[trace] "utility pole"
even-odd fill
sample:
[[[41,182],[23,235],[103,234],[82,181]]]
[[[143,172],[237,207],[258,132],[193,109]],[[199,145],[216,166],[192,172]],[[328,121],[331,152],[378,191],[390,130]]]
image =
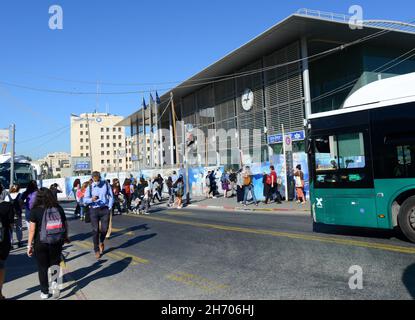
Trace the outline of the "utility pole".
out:
[[[179,158],[178,150],[177,145],[178,147],[177,140],[176,122],[176,116],[175,109],[173,92],[170,93],[171,100],[171,104],[173,121],[174,138],[175,142],[176,158],[176,163],[178,162]]]
[[[284,126],[285,125],[281,124],[282,129],[283,147],[284,159],[285,177],[285,186],[286,202],[288,202],[289,195],[288,194],[288,173],[287,159],[286,148],[285,135]]]
[[[10,169],[10,188],[14,183],[14,174],[15,168],[14,170],[15,152],[15,124],[12,124],[11,127],[11,150]]]

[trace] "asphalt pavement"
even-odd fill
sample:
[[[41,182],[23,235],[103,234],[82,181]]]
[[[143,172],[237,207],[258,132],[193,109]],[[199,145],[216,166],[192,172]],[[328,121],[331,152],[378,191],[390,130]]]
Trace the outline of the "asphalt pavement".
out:
[[[415,245],[408,242],[397,232],[349,228],[327,227],[318,233],[313,233],[310,215],[303,212],[232,212],[198,208],[168,209],[164,204],[153,207],[150,216],[123,215],[113,217],[113,233],[106,246],[106,253],[99,262],[93,256],[90,225],[80,221],[73,216],[74,203],[63,203],[64,208],[70,221],[71,244],[65,247],[64,286],[61,298],[82,300],[99,299],[177,299],[182,300],[217,299],[413,299],[415,295]],[[38,299],[38,283],[34,261],[26,257],[23,250],[12,251],[9,261],[4,294],[10,299]],[[362,269],[363,288],[351,290],[349,281],[353,274],[348,272],[353,265]]]

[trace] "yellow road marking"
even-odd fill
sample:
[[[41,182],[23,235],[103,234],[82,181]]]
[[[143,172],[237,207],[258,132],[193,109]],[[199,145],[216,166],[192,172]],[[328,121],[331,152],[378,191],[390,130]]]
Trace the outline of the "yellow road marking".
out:
[[[169,215],[186,216],[191,216],[195,214],[188,212],[187,212],[176,210],[167,210],[169,211],[162,212],[162,214]]]
[[[121,251],[116,251],[118,252],[110,252],[104,253],[104,256],[107,256],[115,260],[121,260],[125,258],[131,258],[132,260],[132,265],[144,264],[148,264],[149,262],[148,260],[141,258],[137,256],[126,253]],[[80,242],[74,242],[74,244],[82,248],[87,249],[93,249],[93,245],[91,243],[83,241],[78,241]]]
[[[134,236],[134,233],[131,231],[126,232],[127,229],[122,229],[114,228],[113,226],[112,230],[112,234],[117,233],[126,234],[124,235]]]
[[[344,239],[338,238],[317,236],[304,234],[284,232],[239,227],[235,227],[211,224],[176,220],[168,218],[164,218],[151,216],[137,216],[137,217],[150,220],[165,222],[176,224],[187,225],[198,227],[227,231],[231,231],[254,234],[265,235],[310,241],[314,241],[328,243],[333,243],[335,244],[352,246],[369,248],[408,254],[415,254],[415,247],[407,247],[378,243],[374,243],[357,240]]]
[[[218,284],[206,279],[199,276],[194,275],[181,272],[176,272],[166,276],[167,279],[187,285],[201,289],[204,291],[208,292],[212,292],[229,287],[227,286]]]

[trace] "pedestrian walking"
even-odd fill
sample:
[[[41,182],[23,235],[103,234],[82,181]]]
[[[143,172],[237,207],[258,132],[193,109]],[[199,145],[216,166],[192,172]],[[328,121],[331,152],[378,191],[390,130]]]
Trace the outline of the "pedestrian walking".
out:
[[[304,179],[304,174],[301,169],[301,165],[297,165],[294,174],[295,185],[297,197],[297,203],[301,203],[303,206],[306,202],[306,200],[304,196],[304,184],[305,186]]]
[[[90,216],[93,234],[93,240],[95,256],[99,260],[104,252],[105,248],[104,244],[109,225],[110,215],[110,210],[112,210],[114,199],[112,190],[109,184],[105,181],[101,180],[101,176],[99,172],[92,172],[93,183],[88,188],[85,193],[84,202],[90,209]]]
[[[157,179],[157,183],[158,181],[159,186],[157,190],[161,202],[163,199],[164,182],[164,180],[162,176],[160,175],[162,174],[158,174]]]
[[[68,226],[64,210],[58,203],[50,189],[45,188],[41,188],[37,194],[35,203],[31,212],[30,219],[30,227],[27,254],[30,257],[35,256],[37,262],[39,279],[41,290],[41,299],[48,299],[51,291],[53,297],[58,298],[60,294],[60,289],[57,281],[52,281],[49,286],[48,273],[57,272],[59,277],[60,265],[63,245],[70,242],[68,236]]]
[[[5,298],[2,293],[3,286],[5,279],[5,263],[9,255],[11,248],[11,240],[10,236],[12,232],[13,228],[14,218],[15,212],[14,214],[13,206],[10,202],[0,199],[0,300],[4,300]],[[4,189],[2,185],[0,185],[0,194],[4,193]]]
[[[267,204],[267,200],[269,196],[271,185],[271,179],[269,175],[265,172],[263,174],[262,184],[263,182],[263,195],[265,199],[264,203]]]
[[[237,195],[237,203],[243,203],[244,195],[244,188],[242,174],[242,169],[239,169],[236,175],[237,179],[236,186],[237,184],[237,191],[236,189]]]
[[[115,209],[117,209],[119,215],[121,215],[123,211],[122,207],[120,206],[125,207],[125,198],[121,191],[121,186],[119,180],[120,179],[115,178],[114,180],[113,178],[112,189],[114,197],[114,204],[112,208],[112,215],[115,215]]]
[[[209,180],[210,188],[209,195],[212,194],[212,198],[216,198],[217,190],[216,175],[214,170],[211,170],[209,176]]]
[[[155,177],[152,182],[151,185],[151,199],[153,204],[155,204],[156,197],[159,203],[161,202],[160,194],[159,190],[160,186],[158,177]]]
[[[174,204],[174,194],[173,185],[173,181],[171,176],[169,176],[166,182],[166,185],[168,189],[169,198],[167,206],[170,207]]]
[[[266,196],[265,203],[268,204],[269,199],[274,199],[277,203],[281,204],[281,202],[280,198],[278,194],[278,186],[277,182],[278,180],[275,168],[272,164],[270,167],[270,173],[271,174],[267,175],[267,179],[266,183],[268,186],[268,191]]]
[[[176,182],[173,186],[175,190],[176,200],[176,205],[178,209],[182,209],[183,205],[182,196],[183,198],[184,192],[184,183],[183,176],[180,176]]]
[[[35,202],[38,189],[37,183],[35,180],[31,180],[33,181],[30,181],[26,190],[22,195],[22,201],[24,202],[25,214],[25,218],[27,229],[28,230],[29,230],[30,224],[30,219],[31,209],[32,209]]]
[[[129,179],[125,179],[124,184],[123,182],[122,192],[125,198],[127,213],[131,208],[131,203],[133,191],[131,187],[131,180]]]
[[[81,189],[82,185],[81,186],[81,181],[78,177],[74,182],[73,184],[72,191],[71,189],[73,196],[74,194],[75,201],[77,201],[77,192]],[[80,207],[78,203],[75,209],[75,216],[79,216],[80,214]]]
[[[224,198],[228,198],[228,192],[231,190],[230,187],[229,173],[228,172],[224,172],[221,177],[222,190],[224,191]]]
[[[231,168],[229,175],[230,187],[231,193],[231,197],[233,197],[236,190],[237,180],[237,173],[232,169]]]
[[[22,216],[23,212],[23,206],[22,195],[20,192],[20,187],[17,183],[11,186],[11,187],[9,192],[7,196],[4,200],[12,204],[14,211],[14,227],[10,234],[11,244],[13,248],[13,231],[16,233],[17,247],[20,248],[24,245],[22,244],[23,234],[23,220]]]
[[[144,193],[142,201],[140,208],[140,211],[144,211],[144,214],[147,215],[149,214],[149,208],[150,210],[152,196],[151,195],[151,179],[150,179],[144,184],[144,188],[143,193]]]
[[[211,181],[210,176],[211,172],[210,169],[207,173],[206,177],[205,178],[205,182],[206,190],[205,188],[206,196],[209,200],[210,196],[211,192],[212,194]],[[213,195],[212,196],[213,198]]]
[[[256,206],[258,206],[258,203],[256,198],[255,193],[253,182],[252,174],[249,166],[246,166],[244,171],[242,174],[244,189],[244,198],[243,203],[246,208],[246,203],[248,198],[248,194],[251,193],[252,199]]]
[[[80,208],[80,219],[81,221],[85,221],[85,218],[86,212],[88,209],[84,202],[84,199],[86,191],[89,186],[90,183],[88,182],[84,182],[81,187],[77,192],[76,196],[77,202],[77,204]]]
[[[58,194],[62,193],[62,191],[60,187],[57,183],[55,183],[50,186],[50,189],[56,200],[57,202],[58,200]]]

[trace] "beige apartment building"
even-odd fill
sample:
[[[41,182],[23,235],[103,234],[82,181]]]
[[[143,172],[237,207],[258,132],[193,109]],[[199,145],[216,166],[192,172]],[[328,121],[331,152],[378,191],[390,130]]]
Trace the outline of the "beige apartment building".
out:
[[[91,159],[92,167],[92,171],[109,172],[126,171],[131,170],[131,140],[127,139],[124,127],[117,127],[116,124],[123,120],[122,116],[113,115],[108,113],[85,113],[78,116],[73,114],[71,117],[71,157],[83,157]]]
[[[48,169],[48,173],[54,177],[58,177],[59,176],[64,177],[70,174],[70,170],[71,164],[71,155],[65,152],[55,152],[48,154],[45,158],[34,161],[39,165],[43,166],[47,165]]]

